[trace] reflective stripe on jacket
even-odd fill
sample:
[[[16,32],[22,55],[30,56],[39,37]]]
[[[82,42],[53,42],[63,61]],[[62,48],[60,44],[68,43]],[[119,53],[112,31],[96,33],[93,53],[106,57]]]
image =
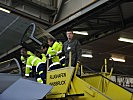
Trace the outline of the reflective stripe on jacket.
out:
[[[52,60],[53,64],[55,62],[61,62],[59,60],[59,56],[57,56],[57,51],[58,53],[61,49],[62,51],[62,46],[61,42],[59,42],[55,41],[53,45],[51,46],[53,47],[49,47],[47,53],[48,54],[51,56],[53,56]]]
[[[25,76],[29,76],[29,74],[33,66],[39,66],[37,65],[44,62],[39,58],[35,56],[31,56],[27,58],[26,67],[25,72]]]

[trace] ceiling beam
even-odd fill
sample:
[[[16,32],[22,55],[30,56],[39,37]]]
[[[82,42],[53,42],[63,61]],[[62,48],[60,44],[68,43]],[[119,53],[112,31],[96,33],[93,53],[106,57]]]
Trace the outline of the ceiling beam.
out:
[[[65,1],[66,0],[60,0],[59,5],[57,8],[58,8],[57,12],[53,20],[53,23],[55,23],[58,19],[62,10],[63,5]]]
[[[47,31],[52,33],[52,35],[57,35],[57,33],[60,33],[65,31],[69,28],[73,28],[75,26],[85,22],[87,20],[92,20],[94,19],[90,17],[101,15],[102,13],[107,11],[123,3],[125,1],[121,0],[117,0],[113,1],[107,0],[100,0],[98,1],[97,1],[91,5],[88,6],[82,9],[81,9],[75,13],[60,21],[51,27],[52,28],[47,29]]]
[[[100,25],[98,26],[86,27],[80,27],[72,28],[73,31],[85,31],[96,30],[100,30],[106,28],[104,27],[109,27],[107,25],[101,26]]]
[[[4,8],[11,11],[11,13],[13,13],[21,16],[29,19],[42,24],[47,26],[51,26],[52,24],[45,20],[41,19],[37,17],[27,13],[14,8],[10,6],[8,6],[2,3],[0,3],[0,7]]]
[[[118,25],[112,26],[111,26],[107,28],[102,29],[92,34],[91,34],[88,36],[79,40],[81,43],[82,44],[86,44],[93,41],[100,39],[108,35],[110,35],[119,31],[123,29],[122,27],[119,27],[119,23]]]
[[[38,9],[42,9],[46,11],[44,12],[50,13],[54,13],[57,9],[51,6],[45,4],[40,1],[35,1],[37,2],[33,1],[25,0],[20,0],[21,2],[20,3],[28,5],[31,5],[38,8]]]
[[[80,10],[73,14],[63,20],[62,20],[56,24],[52,27],[46,30],[49,32],[52,32],[59,29],[60,28],[65,25],[69,23],[67,22],[70,22],[78,18],[79,17],[80,17],[85,14],[89,12],[91,10],[92,10],[97,7],[103,4],[104,3],[105,3],[109,0],[100,0],[96,2],[91,5],[89,5],[89,6],[85,8]]]
[[[123,27],[125,27],[125,21],[123,13],[121,6],[121,5],[118,6],[120,14],[120,15],[122,26]]]

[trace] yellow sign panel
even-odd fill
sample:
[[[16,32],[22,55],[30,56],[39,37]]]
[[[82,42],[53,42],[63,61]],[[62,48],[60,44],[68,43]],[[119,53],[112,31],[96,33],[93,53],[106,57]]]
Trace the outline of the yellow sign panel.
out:
[[[47,84],[51,85],[52,87],[53,85],[53,88],[51,92],[49,93],[52,94],[59,94],[66,93],[66,92],[68,88],[68,86],[71,80],[72,75],[74,70],[74,67],[68,67],[60,69],[49,71],[48,70],[47,77]]]

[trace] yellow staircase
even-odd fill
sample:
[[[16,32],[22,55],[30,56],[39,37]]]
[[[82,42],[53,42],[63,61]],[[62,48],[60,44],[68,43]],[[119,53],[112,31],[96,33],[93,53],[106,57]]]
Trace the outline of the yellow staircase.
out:
[[[57,99],[78,100],[133,100],[133,96],[132,92],[126,89],[125,88],[118,85],[106,77],[101,74],[93,74],[85,76],[80,77],[82,78],[77,77],[76,73],[77,73],[79,65],[78,63],[76,67],[68,67],[60,69],[52,70],[54,71],[48,71],[47,76],[47,84],[52,85],[53,87],[52,91],[47,95],[47,99]]]

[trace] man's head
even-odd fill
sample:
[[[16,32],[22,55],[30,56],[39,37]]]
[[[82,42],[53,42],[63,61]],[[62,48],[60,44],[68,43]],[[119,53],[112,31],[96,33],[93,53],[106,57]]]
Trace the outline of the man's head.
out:
[[[49,45],[48,44],[44,44],[46,45],[41,46],[41,53],[46,53],[48,49]]]
[[[37,48],[34,53],[36,57],[37,57],[41,58],[41,54],[39,50]]]
[[[74,31],[67,31],[66,34],[69,41],[71,41],[72,40],[74,35],[73,32]]]
[[[51,46],[53,45],[51,44],[53,44],[55,40],[52,38],[48,38],[48,45]]]
[[[27,57],[28,56],[27,51],[25,48],[22,48],[21,51],[20,51],[22,56]]]

